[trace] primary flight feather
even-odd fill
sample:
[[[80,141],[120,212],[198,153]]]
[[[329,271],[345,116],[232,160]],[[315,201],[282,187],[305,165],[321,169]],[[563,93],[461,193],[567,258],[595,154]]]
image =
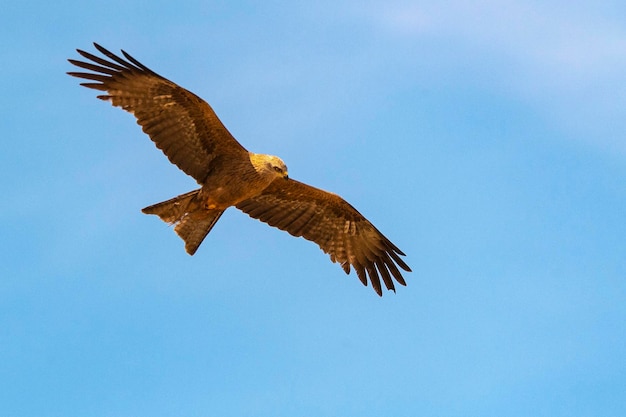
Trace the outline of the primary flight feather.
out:
[[[197,181],[201,188],[142,209],[144,213],[157,215],[164,221],[175,226],[174,230],[184,240],[186,252],[192,255],[226,209],[233,206],[253,217],[298,237],[313,241],[348,273],[352,266],[363,284],[367,286],[367,276],[378,295],[382,295],[381,278],[388,290],[395,290],[394,281],[407,285],[398,268],[411,272],[410,268],[401,258],[404,254],[353,207],[339,196],[310,186],[289,178],[286,164],[276,156],[251,153],[239,144],[222,123],[207,102],[185,89],[157,74],[123,51],[124,59],[94,43],[96,48],[106,59],[78,49],[80,55],[91,62],[68,59],[71,64],[91,72],[68,72],[69,75],[88,80],[80,85],[104,92],[98,97],[133,114],[144,131],[173,164]]]

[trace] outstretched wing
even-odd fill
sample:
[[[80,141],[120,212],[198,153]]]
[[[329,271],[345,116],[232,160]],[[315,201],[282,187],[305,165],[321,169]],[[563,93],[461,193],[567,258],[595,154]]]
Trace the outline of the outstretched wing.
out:
[[[410,272],[410,268],[399,256],[404,254],[353,207],[339,196],[310,186],[291,179],[277,178],[260,195],[238,203],[236,207],[253,217],[298,237],[303,237],[318,244],[323,251],[329,254],[332,262],[339,262],[348,275],[352,266],[363,284],[367,286],[367,275],[377,295],[382,295],[380,277],[388,290],[395,290],[392,277],[402,285],[406,284],[397,266]]]
[[[85,62],[71,59],[67,60],[74,65],[93,72],[68,72],[69,75],[93,81],[80,84],[86,87],[106,92],[98,97],[135,115],[143,130],[165,154],[171,162],[200,183],[204,183],[212,167],[211,163],[216,157],[230,154],[235,157],[247,158],[247,152],[232,136],[218,118],[208,103],[189,91],[157,74],[123,51],[126,60],[110,52],[94,42],[96,49],[109,59],[102,58],[81,50],[77,50],[79,54],[92,62]]]

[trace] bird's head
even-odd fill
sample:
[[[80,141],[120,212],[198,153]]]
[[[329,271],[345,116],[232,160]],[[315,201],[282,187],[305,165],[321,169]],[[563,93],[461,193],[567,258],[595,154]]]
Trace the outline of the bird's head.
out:
[[[269,169],[273,170],[276,174],[278,176],[283,178],[288,179],[288,170],[286,165],[279,157],[273,156],[269,156],[267,164]]]
[[[252,154],[250,159],[254,166],[256,170],[264,175],[271,175],[273,178],[278,177],[288,179],[288,170],[286,164],[279,157],[271,155],[259,154]]]

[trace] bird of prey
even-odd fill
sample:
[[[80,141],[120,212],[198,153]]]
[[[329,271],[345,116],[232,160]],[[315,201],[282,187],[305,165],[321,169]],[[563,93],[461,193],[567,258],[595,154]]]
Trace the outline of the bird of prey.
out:
[[[95,48],[106,58],[78,49],[78,53],[90,62],[68,59],[70,63],[90,72],[67,72],[72,76],[87,80],[80,85],[103,92],[98,97],[133,114],[144,131],[173,164],[196,180],[201,188],[144,208],[143,213],[156,215],[174,227],[175,232],[184,240],[186,252],[192,255],[226,209],[232,206],[269,225],[314,242],[349,274],[352,267],[363,284],[367,286],[367,276],[378,296],[382,296],[381,277],[387,289],[395,291],[393,278],[401,285],[407,285],[398,268],[411,272],[410,267],[399,257],[406,255],[379,231],[353,207],[338,195],[318,189],[290,178],[285,164],[279,157],[249,152],[232,136],[208,104],[198,96],[154,72],[124,51],[123,58],[94,43]]]

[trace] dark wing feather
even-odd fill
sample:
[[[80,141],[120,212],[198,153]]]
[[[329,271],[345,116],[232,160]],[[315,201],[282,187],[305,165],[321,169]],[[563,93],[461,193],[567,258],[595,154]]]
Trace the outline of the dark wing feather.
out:
[[[94,42],[95,46],[108,60],[81,50],[76,51],[91,62],[86,62],[70,59],[69,62],[76,66],[92,72],[69,72],[70,75],[92,81],[80,84],[86,87],[106,92],[98,97],[135,115],[143,130],[165,154],[171,162],[200,183],[204,183],[212,167],[211,162],[219,155],[230,155],[241,158],[247,158],[247,152],[231,135],[208,104],[196,95],[157,74],[123,51],[124,59],[115,55]]]
[[[367,275],[376,293],[382,295],[380,278],[389,290],[395,290],[393,278],[402,285],[406,284],[397,266],[406,271],[412,271],[400,257],[405,255],[353,207],[339,196],[307,185],[294,180],[280,178],[275,180],[259,195],[239,203],[236,207],[253,217],[298,237],[303,237],[318,244],[323,251],[329,254],[332,261],[340,263],[345,272],[349,273],[352,265],[363,285],[367,285]]]

